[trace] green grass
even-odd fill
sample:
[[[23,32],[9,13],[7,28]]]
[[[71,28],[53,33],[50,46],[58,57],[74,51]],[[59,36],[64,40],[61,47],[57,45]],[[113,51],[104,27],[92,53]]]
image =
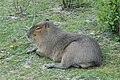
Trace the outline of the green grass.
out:
[[[86,20],[92,19],[94,19],[90,17],[94,15],[93,9],[89,8],[86,8],[85,12],[81,11],[64,11],[61,13],[57,13],[52,10],[52,8],[56,6],[58,4],[56,2],[52,2],[55,0],[36,0],[36,5],[31,2],[27,9],[26,13],[29,13],[29,15],[25,16],[18,15],[14,15],[15,11],[12,1],[13,0],[0,0],[0,10],[1,8],[0,15],[0,80],[77,80],[81,79],[86,80],[120,80],[120,44],[116,42],[112,41],[111,41],[102,34],[95,28],[96,24],[96,22],[95,21],[91,22],[86,22]],[[47,18],[48,18],[53,22],[61,22],[63,23],[59,25],[62,30],[73,32],[79,32],[79,29],[81,29],[89,34],[92,31],[96,32],[94,33],[96,34],[92,35],[100,44],[102,51],[103,59],[103,63],[100,67],[87,69],[71,68],[64,70],[66,69],[46,69],[42,66],[47,63],[51,63],[54,62],[45,57],[40,57],[38,56],[34,53],[28,54],[24,54],[25,48],[29,47],[29,43],[28,39],[26,35],[27,30],[33,25],[40,21],[42,21],[46,19]],[[12,15],[17,17],[17,19],[13,19],[8,16]],[[29,68],[25,67],[25,63],[29,63]],[[21,5],[25,4],[20,2],[20,6]],[[38,18],[33,16],[38,15]],[[23,0],[18,0],[21,1]],[[99,37],[96,36],[101,36]]]

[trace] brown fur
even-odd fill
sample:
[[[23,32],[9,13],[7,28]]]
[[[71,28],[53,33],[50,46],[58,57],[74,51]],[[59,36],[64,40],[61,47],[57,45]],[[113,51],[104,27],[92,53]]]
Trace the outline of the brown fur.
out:
[[[55,26],[55,25],[48,21],[44,21],[44,22],[39,23],[31,28],[30,29],[28,33],[28,37],[32,40],[33,40],[36,45],[38,49],[37,51],[39,55],[48,57],[54,61],[59,63],[47,64],[46,66],[49,68],[55,67],[56,68],[67,68],[71,66],[86,68],[95,66],[99,66],[101,63],[101,53],[100,48],[97,42],[93,39],[87,36],[83,35],[81,35],[70,33],[65,32]]]

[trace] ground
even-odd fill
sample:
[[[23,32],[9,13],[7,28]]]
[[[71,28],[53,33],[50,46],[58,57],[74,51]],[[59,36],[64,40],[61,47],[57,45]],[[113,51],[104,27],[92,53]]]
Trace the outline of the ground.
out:
[[[95,12],[94,8],[90,7],[84,8],[86,7],[82,7],[77,10],[71,10],[67,11],[65,10],[61,10],[61,8],[55,0],[19,0],[18,1],[21,1],[17,4],[17,0],[4,0],[0,0],[0,10],[1,8],[0,15],[0,80],[120,80],[120,43],[118,42],[111,41],[111,40],[108,33],[104,33],[100,31],[98,27],[99,25],[96,21]],[[54,62],[45,57],[41,57],[37,55],[34,53],[26,54],[24,53],[25,49],[29,47],[30,43],[30,42],[26,35],[27,32],[30,27],[40,21],[42,21],[46,19],[47,18],[55,24],[59,26],[62,30],[70,32],[75,32],[81,34],[85,34],[91,36],[95,39],[97,40],[100,45],[102,52],[103,61],[101,66],[100,67],[85,69],[76,68],[62,69],[45,69],[43,65],[47,63],[52,63]],[[18,7],[14,7],[17,6],[18,5]],[[29,1],[29,6],[28,4]]]

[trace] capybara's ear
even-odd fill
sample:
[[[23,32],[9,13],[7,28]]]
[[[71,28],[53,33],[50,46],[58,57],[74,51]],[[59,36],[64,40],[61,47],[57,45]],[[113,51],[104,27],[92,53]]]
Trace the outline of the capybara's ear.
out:
[[[45,19],[45,21],[49,21],[49,19]]]
[[[45,28],[49,28],[50,27],[50,23],[47,21],[45,21],[44,26],[45,24]]]
[[[49,28],[50,25],[49,20],[50,19],[46,19],[44,25],[45,23],[45,28]]]

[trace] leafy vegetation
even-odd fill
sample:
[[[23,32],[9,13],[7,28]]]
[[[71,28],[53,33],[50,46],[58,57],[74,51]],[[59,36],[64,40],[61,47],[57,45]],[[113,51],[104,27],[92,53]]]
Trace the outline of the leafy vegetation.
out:
[[[120,41],[120,0],[106,0],[102,1],[104,0],[98,0],[100,1],[95,1],[96,5],[95,3],[95,7],[97,8],[97,16],[99,19],[99,23],[104,26],[103,27],[102,26],[103,30],[107,30],[113,33],[114,37],[112,38],[116,41]]]
[[[0,0],[0,10],[1,8],[0,15],[0,66],[0,80],[81,80],[119,80],[120,78],[120,44],[119,42],[115,42],[110,40],[109,34],[103,34],[99,28],[102,25],[97,24],[97,19],[99,19],[95,17],[95,13],[93,8],[89,7],[87,7],[77,10],[65,11],[67,10],[62,10],[60,6],[59,5],[58,0],[29,0]],[[26,48],[30,46],[30,43],[26,35],[26,33],[30,27],[37,23],[37,22],[45,20],[47,18],[48,18],[62,29],[65,31],[71,32],[75,32],[81,34],[85,34],[91,36],[98,41],[102,49],[103,61],[102,65],[100,67],[85,69],[74,68],[64,69],[45,69],[43,65],[47,63],[51,63],[54,62],[45,57],[40,57],[34,53],[29,54],[25,54],[24,52]],[[21,6],[22,10],[19,10]],[[98,31],[97,29],[96,31],[96,27],[98,27]],[[15,4],[18,3],[17,5]]]

